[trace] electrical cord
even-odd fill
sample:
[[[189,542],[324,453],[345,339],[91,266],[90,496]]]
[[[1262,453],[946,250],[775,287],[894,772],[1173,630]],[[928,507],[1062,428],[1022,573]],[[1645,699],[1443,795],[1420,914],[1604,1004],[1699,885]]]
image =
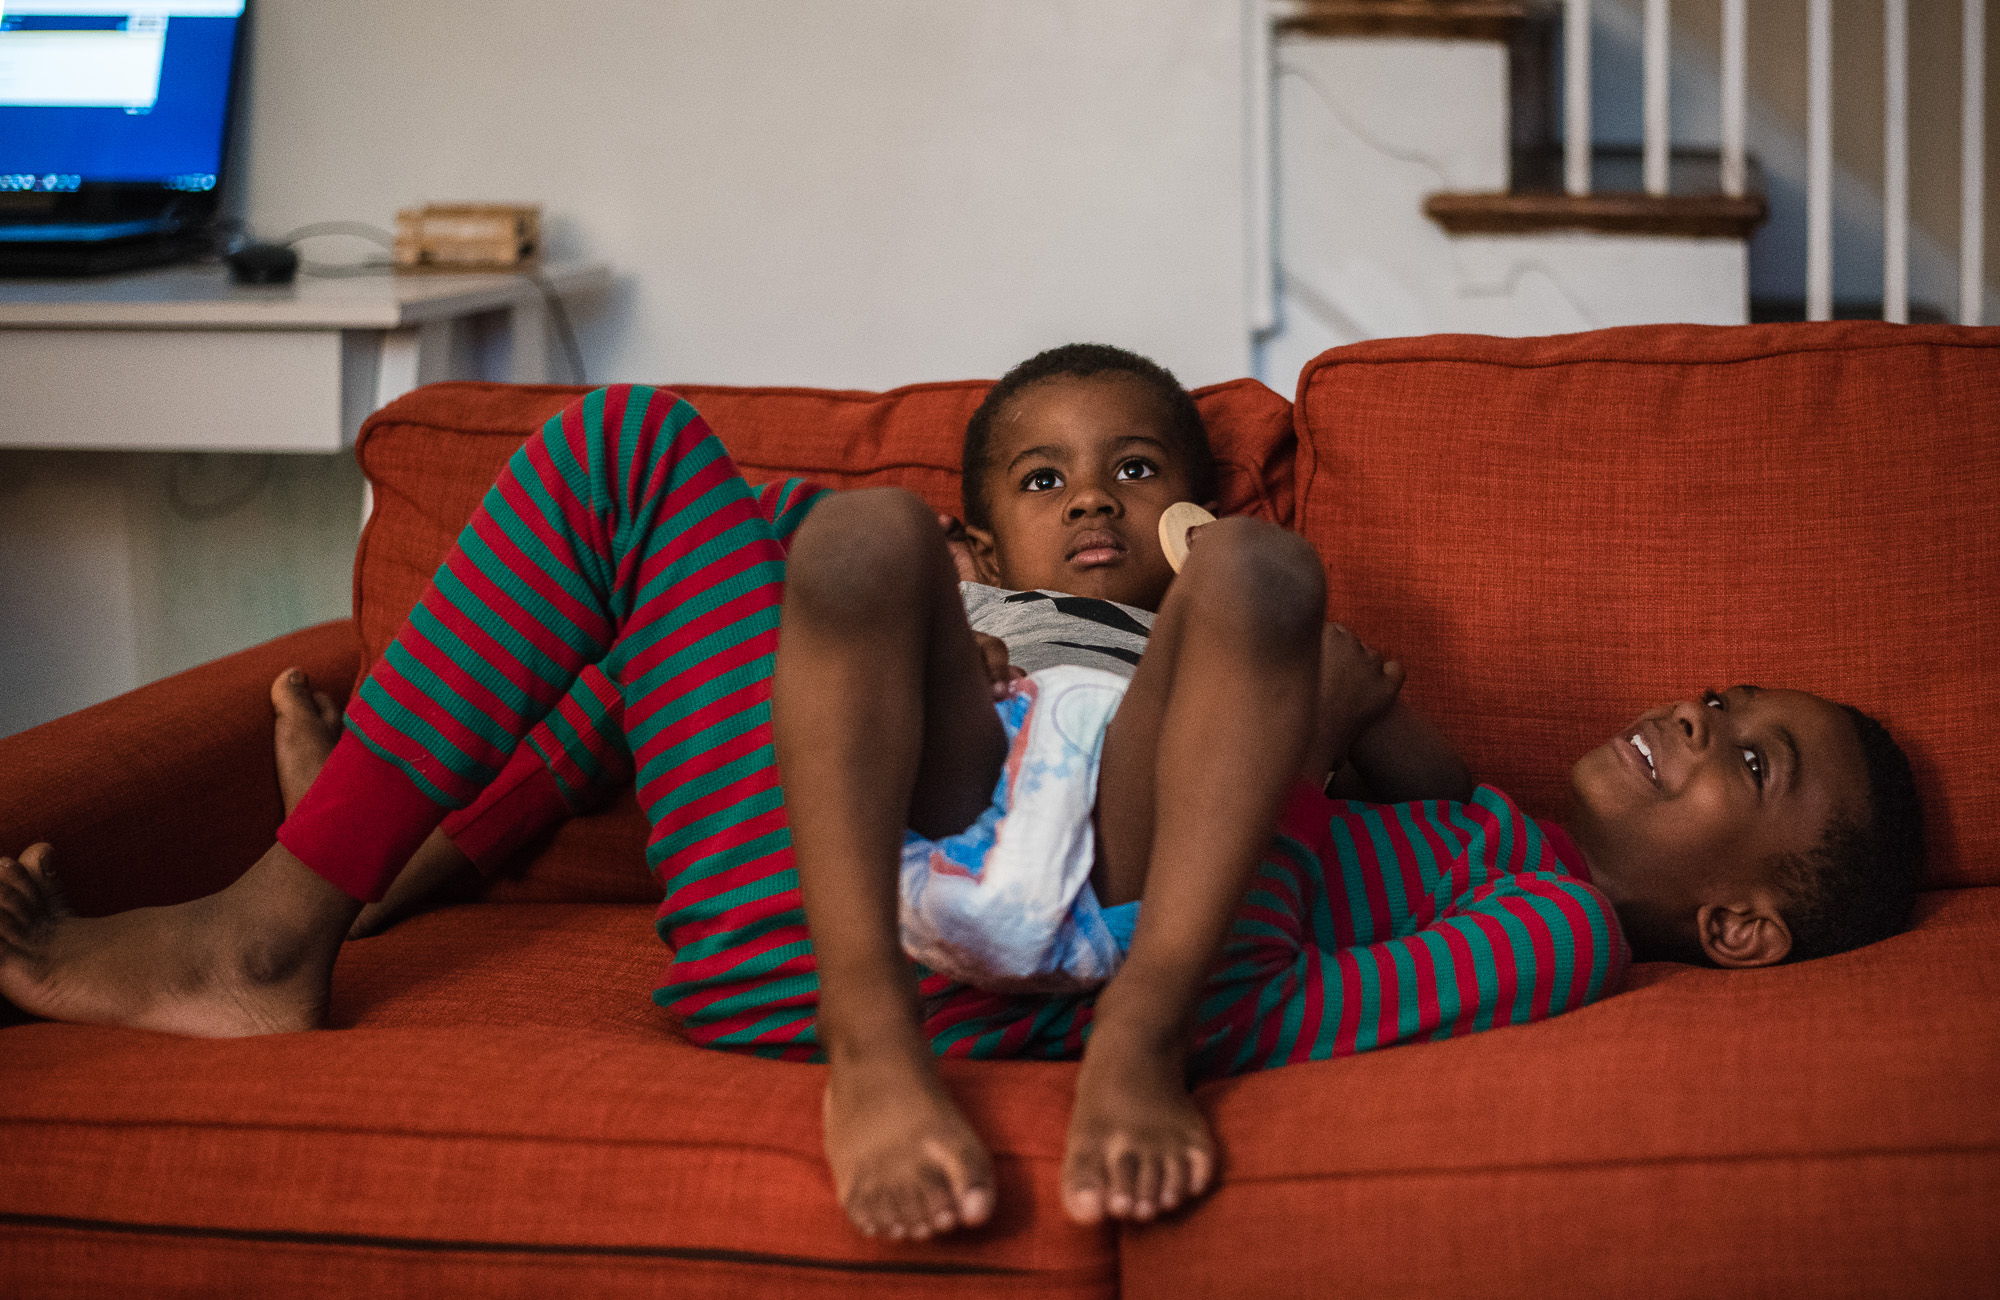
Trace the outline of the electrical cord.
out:
[[[379,227],[357,221],[324,221],[312,223],[296,228],[275,242],[289,247],[309,239],[328,236],[346,236],[366,240],[389,250],[394,248],[394,235]],[[323,278],[351,277],[393,273],[395,266],[393,258],[371,259],[348,263],[308,261],[302,258],[299,269],[302,273]]]
[[[520,275],[536,287],[543,299],[563,350],[574,384],[587,384],[587,372],[579,342],[567,309],[554,285],[538,267],[530,267],[519,271]],[[370,241],[393,251],[395,238],[387,231],[367,223],[337,220],[311,223],[291,231],[278,242],[287,246],[316,237],[342,235]],[[322,277],[356,276],[394,272],[393,259],[345,263],[301,262],[302,273]]]
[[[579,385],[588,384],[587,374],[581,350],[567,310],[553,284],[539,268],[530,268],[521,272],[541,293],[564,349],[572,375],[572,382]]]
[[[168,503],[174,514],[185,521],[202,522],[227,516],[260,495],[272,479],[275,458],[268,454],[260,456],[255,469],[246,482],[231,491],[224,492],[209,500],[191,500],[184,483],[191,470],[205,463],[201,454],[181,453],[170,464],[167,487]]]

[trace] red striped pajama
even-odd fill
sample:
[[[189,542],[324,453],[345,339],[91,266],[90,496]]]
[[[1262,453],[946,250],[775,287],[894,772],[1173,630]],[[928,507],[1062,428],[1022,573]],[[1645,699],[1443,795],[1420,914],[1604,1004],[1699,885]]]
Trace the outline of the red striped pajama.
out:
[[[676,956],[656,997],[699,1043],[788,1058],[812,1055],[817,987],[769,735],[769,690],[787,542],[818,492],[798,479],[751,490],[693,409],[664,390],[617,386],[570,405],[517,452],[347,713],[347,731],[317,783],[279,833],[282,843],[356,898],[374,898],[438,821],[474,861],[490,862],[631,773],[651,825],[647,857],[666,894],[656,925]],[[1615,921],[1559,829],[1540,827],[1487,787],[1470,804],[1369,805],[1333,802],[1302,786],[1291,798],[1200,1004],[1196,1047],[1204,1071],[1227,1073],[1539,1019],[1612,992],[1628,959]],[[924,975],[926,1027],[940,1055],[1074,1057],[1088,1031],[1091,999],[995,996]]]

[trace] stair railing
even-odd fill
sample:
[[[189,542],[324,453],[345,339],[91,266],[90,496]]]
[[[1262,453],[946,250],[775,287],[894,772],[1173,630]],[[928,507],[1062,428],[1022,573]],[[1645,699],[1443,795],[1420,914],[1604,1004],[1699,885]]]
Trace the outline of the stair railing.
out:
[[[1810,0],[1808,15],[1807,319],[1832,319],[1832,0]],[[1908,71],[1907,0],[1884,0],[1885,34],[1884,320],[1908,320]],[[1984,190],[1985,0],[1963,0],[1959,321],[1981,324],[1984,294]],[[1565,0],[1565,186],[1571,195],[1591,194],[1590,0]],[[1659,197],[1669,192],[1668,0],[1645,0],[1643,39],[1643,175],[1646,192]],[[1720,107],[1722,190],[1739,198],[1745,189],[1746,0],[1722,0],[1721,102]]]

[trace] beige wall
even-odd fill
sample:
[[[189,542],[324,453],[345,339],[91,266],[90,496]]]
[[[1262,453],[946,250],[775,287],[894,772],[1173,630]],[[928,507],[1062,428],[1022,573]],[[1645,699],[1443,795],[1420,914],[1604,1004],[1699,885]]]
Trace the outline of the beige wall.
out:
[[[431,200],[486,199],[545,203],[554,253],[608,262],[618,287],[576,313],[591,378],[875,387],[995,374],[1040,348],[1085,337],[1148,351],[1195,385],[1248,373],[1242,23],[1236,0],[326,0],[259,0],[230,202],[267,238],[308,222],[349,218],[387,226],[399,207]],[[0,452],[0,736],[346,609],[361,484],[350,456],[239,457]],[[186,518],[175,492],[230,495],[241,485],[243,502],[215,518]],[[312,255],[336,259],[370,250],[317,244]]]
[[[610,262],[621,288],[581,326],[594,380],[669,380],[872,387],[997,373],[1041,348],[1086,337],[1147,351],[1193,384],[1247,373],[1241,20],[1236,0],[576,0],[266,0],[257,8],[238,203],[260,233],[341,217],[386,225],[400,206],[450,199],[542,202],[557,252]]]

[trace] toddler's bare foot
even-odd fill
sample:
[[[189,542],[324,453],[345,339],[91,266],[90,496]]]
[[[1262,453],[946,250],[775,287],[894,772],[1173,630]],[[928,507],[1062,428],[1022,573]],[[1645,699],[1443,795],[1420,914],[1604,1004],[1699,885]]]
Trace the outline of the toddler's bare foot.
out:
[[[825,1094],[823,1114],[826,1148],[838,1199],[855,1226],[867,1235],[920,1241],[957,1228],[977,1226],[991,1217],[995,1197],[990,1158],[928,1063],[896,1060],[835,1065]]]
[[[1204,1193],[1213,1177],[1215,1161],[1211,1134],[1185,1087],[1183,1054],[1175,1047],[1147,1042],[1144,1037],[1099,1026],[1087,1046],[1077,1084],[1061,1185],[1064,1208],[1077,1223],[1094,1224],[1106,1218],[1148,1221]]]
[[[274,679],[269,693],[275,714],[274,747],[282,802],[287,815],[296,807],[326,762],[341,732],[341,711],[328,694],[312,689],[306,673],[291,667]],[[362,907],[346,934],[349,940],[369,937],[391,927],[414,903],[407,888],[400,895],[392,884],[390,898]],[[412,875],[407,868],[397,879],[401,883]]]
[[[279,675],[271,685],[270,696],[275,713],[274,744],[281,795],[287,816],[294,809],[326,761],[338,738],[342,722],[339,708],[326,693],[313,690],[305,672],[292,667]]]
[[[17,858],[0,857],[0,995],[29,1014],[64,1021],[116,1024],[193,1036],[243,1036],[313,1028],[323,1019],[332,964],[355,905],[280,846],[274,846],[244,877],[220,893],[177,906],[138,909],[102,918],[78,918],[66,903],[55,873],[49,844],[36,844]]]
[[[1323,628],[1318,714],[1306,755],[1304,775],[1316,783],[1346,762],[1351,745],[1393,706],[1406,678],[1402,664],[1367,647],[1343,624],[1329,623]]]

